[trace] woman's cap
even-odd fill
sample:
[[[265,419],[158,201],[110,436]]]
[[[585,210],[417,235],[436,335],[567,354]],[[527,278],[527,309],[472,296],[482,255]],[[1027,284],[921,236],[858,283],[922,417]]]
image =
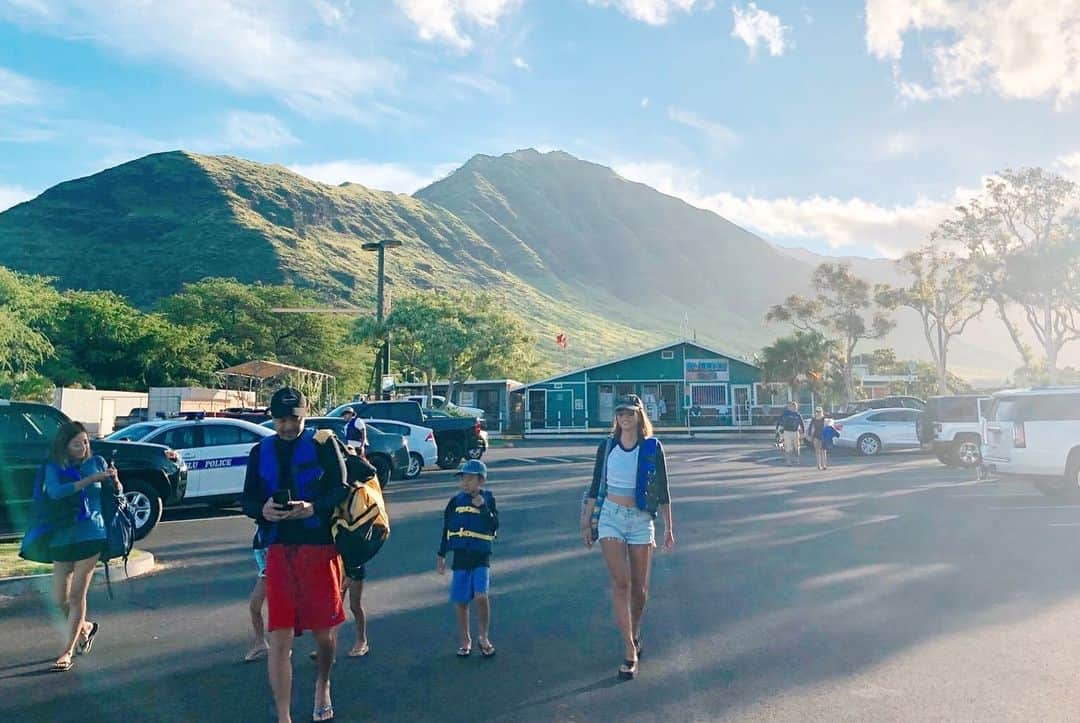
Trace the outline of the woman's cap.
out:
[[[615,412],[628,409],[640,411],[644,409],[644,406],[641,399],[635,394],[628,394],[618,398],[614,410]]]
[[[270,408],[271,416],[276,419],[283,419],[291,416],[304,417],[307,413],[307,400],[299,390],[289,387],[285,387],[276,391],[270,400]]]

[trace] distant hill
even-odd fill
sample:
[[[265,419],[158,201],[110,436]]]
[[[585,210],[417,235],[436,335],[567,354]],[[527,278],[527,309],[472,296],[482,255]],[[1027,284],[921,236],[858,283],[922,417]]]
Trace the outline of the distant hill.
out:
[[[761,322],[767,308],[792,293],[807,293],[812,270],[827,258],[804,250],[780,248],[716,215],[562,152],[540,153],[530,148],[498,157],[477,155],[448,177],[408,197],[351,184],[330,187],[285,169],[230,157],[203,156],[180,151],[151,155],[88,177],[59,184],[32,200],[0,213],[0,265],[56,277],[61,287],[116,290],[145,308],[189,282],[210,276],[235,277],[243,281],[289,282],[315,290],[327,301],[373,308],[375,255],[359,249],[363,242],[389,237],[401,239],[405,246],[392,252],[387,270],[393,292],[473,286],[497,294],[530,324],[552,369],[579,366],[686,334],[748,358],[784,330]],[[953,361],[977,376],[1002,376],[1020,363],[989,313],[984,324],[958,342]],[[904,313],[898,330],[887,341],[903,357],[926,358],[925,342],[914,314]],[[900,280],[894,263],[884,260],[850,258],[856,272],[875,282]],[[556,332],[567,332],[571,349],[564,353],[553,344]]]

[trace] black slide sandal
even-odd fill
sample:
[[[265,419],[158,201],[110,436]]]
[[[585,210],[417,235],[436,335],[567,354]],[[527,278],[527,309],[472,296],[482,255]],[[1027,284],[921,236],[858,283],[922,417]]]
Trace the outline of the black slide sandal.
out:
[[[620,679],[627,680],[633,679],[636,675],[638,671],[638,660],[630,660],[628,659],[620,666],[618,674]]]

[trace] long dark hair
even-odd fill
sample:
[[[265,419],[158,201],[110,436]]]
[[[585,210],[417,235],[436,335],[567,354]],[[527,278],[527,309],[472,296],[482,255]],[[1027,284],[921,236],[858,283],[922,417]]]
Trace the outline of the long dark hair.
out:
[[[67,450],[68,443],[81,433],[87,433],[85,426],[80,422],[76,421],[73,421],[62,424],[55,435],[50,448],[49,460],[61,466],[66,466],[69,460]]]

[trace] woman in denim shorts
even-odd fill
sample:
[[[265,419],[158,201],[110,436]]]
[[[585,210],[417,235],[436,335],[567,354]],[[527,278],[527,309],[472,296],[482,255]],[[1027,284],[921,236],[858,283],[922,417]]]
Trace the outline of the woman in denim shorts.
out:
[[[595,538],[599,541],[612,581],[612,596],[615,619],[623,640],[625,660],[618,670],[621,678],[632,678],[637,674],[642,648],[640,633],[643,613],[648,595],[648,585],[652,554],[655,544],[655,517],[660,514],[665,523],[664,550],[671,551],[675,543],[664,453],[659,441],[652,437],[652,427],[640,397],[631,394],[619,399],[615,408],[615,419],[611,435],[598,448],[592,482],[586,497],[582,518],[582,531],[586,546],[591,548]],[[591,521],[597,504],[601,509],[595,536]]]

